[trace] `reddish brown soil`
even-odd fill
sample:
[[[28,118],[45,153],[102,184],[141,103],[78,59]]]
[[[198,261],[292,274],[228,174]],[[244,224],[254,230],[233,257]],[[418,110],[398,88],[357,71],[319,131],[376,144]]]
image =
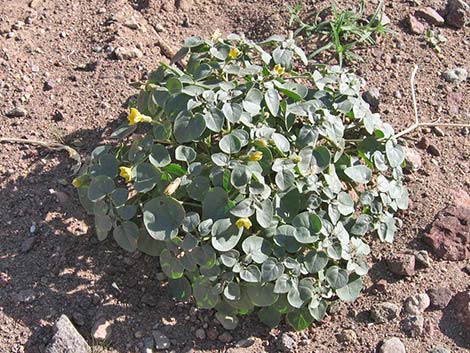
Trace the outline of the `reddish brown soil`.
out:
[[[154,326],[164,323],[174,351],[217,352],[278,352],[276,336],[287,330],[287,326],[271,331],[264,328],[255,317],[243,320],[239,328],[232,332],[233,343],[195,339],[194,331],[205,323],[213,325],[212,312],[203,312],[190,316],[191,305],[176,305],[168,297],[164,283],[156,281],[157,263],[154,258],[126,254],[112,240],[98,243],[93,233],[92,220],[86,217],[71,186],[73,161],[64,153],[19,144],[1,144],[0,156],[0,352],[42,352],[50,337],[52,324],[63,313],[69,316],[81,314],[84,322],[77,328],[91,344],[90,330],[96,316],[102,314],[114,323],[109,347],[100,351],[119,352],[140,352],[137,331],[149,337]],[[150,26],[161,22],[164,28],[160,36],[176,49],[185,37],[194,34],[209,36],[217,27],[225,34],[244,31],[250,37],[260,38],[285,30],[288,17],[284,1],[199,0],[187,10],[177,9],[171,0],[89,0],[85,1],[35,0],[34,7],[29,6],[30,0],[1,1],[0,12],[0,137],[14,137],[64,142],[77,148],[83,157],[108,136],[113,127],[125,116],[125,101],[135,90],[128,84],[142,78],[162,60],[168,62],[157,44],[157,35]],[[434,346],[445,345],[453,352],[468,352],[470,337],[454,319],[451,311],[428,311],[424,315],[430,329],[421,337],[411,338],[401,331],[398,320],[384,324],[372,324],[367,312],[373,303],[388,301],[401,305],[408,296],[439,286],[448,287],[454,294],[469,287],[470,279],[462,270],[468,262],[433,261],[430,267],[405,280],[387,272],[383,259],[389,253],[427,249],[420,239],[440,210],[453,202],[454,192],[470,191],[470,139],[458,130],[448,128],[441,137],[431,130],[416,130],[404,140],[412,148],[423,135],[440,151],[438,158],[418,149],[424,163],[421,170],[407,176],[413,207],[403,215],[404,224],[392,246],[373,241],[370,260],[373,266],[365,284],[384,278],[388,283],[387,290],[379,295],[366,291],[354,304],[340,306],[339,312],[305,332],[293,334],[299,352],[375,352],[380,341],[389,336],[398,336],[410,352],[427,352]],[[441,28],[447,40],[440,58],[424,43],[424,37],[410,34],[403,20],[414,10],[409,1],[389,1],[385,9],[397,34],[381,41],[377,47],[363,51],[365,62],[356,66],[367,82],[381,90],[380,114],[399,131],[414,121],[408,79],[413,66],[419,64],[417,91],[420,116],[424,122],[440,118],[444,122],[470,122],[469,82],[456,85],[445,83],[440,74],[448,68],[468,65],[469,29]],[[141,60],[115,61],[110,53],[99,49],[107,46],[138,45],[145,54]],[[358,337],[356,342],[340,343],[336,336],[346,328],[354,328]],[[27,109],[27,117],[9,118],[3,113],[21,105]],[[123,27],[126,18],[135,16],[146,31]],[[234,343],[250,336],[256,337],[255,344],[248,348],[236,348]],[[423,4],[442,11],[446,2],[435,0],[422,0]],[[28,22],[11,37],[7,34],[18,20]],[[44,91],[44,82],[52,79],[53,89]],[[76,70],[82,64],[92,64],[90,71]],[[33,223],[36,231],[30,234]]]

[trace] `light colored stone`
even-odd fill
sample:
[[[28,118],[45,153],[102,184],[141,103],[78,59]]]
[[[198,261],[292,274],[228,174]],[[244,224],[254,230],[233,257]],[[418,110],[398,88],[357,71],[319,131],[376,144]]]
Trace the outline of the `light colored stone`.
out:
[[[378,303],[373,305],[371,309],[371,317],[375,323],[384,323],[395,319],[399,316],[400,308],[395,304],[388,302]]]
[[[422,313],[429,307],[430,303],[430,299],[427,293],[420,293],[413,296],[411,296],[407,299],[405,303],[404,308],[406,312],[413,315],[417,315]]]
[[[63,315],[55,322],[54,330],[54,334],[50,342],[46,348],[45,353],[90,353],[90,348],[85,340],[78,332],[70,321],[67,316]]]
[[[114,53],[117,59],[120,60],[131,60],[137,58],[142,58],[143,54],[141,50],[137,48],[133,47],[120,47],[115,49]]]
[[[384,340],[383,344],[380,346],[379,353],[406,353],[406,349],[404,345],[399,338],[393,337],[388,339]]]
[[[405,157],[405,159],[407,163],[407,167],[413,171],[416,171],[422,168],[422,160],[420,155],[415,149],[407,147],[402,147]]]
[[[432,25],[440,25],[444,24],[445,20],[444,19],[437,11],[430,7],[424,7],[417,9],[415,13],[418,17],[422,18]]]
[[[112,321],[108,321],[103,317],[99,317],[95,322],[92,328],[91,332],[91,336],[97,341],[102,341],[107,340],[111,337],[112,329]]]
[[[459,67],[451,69],[450,69],[445,72],[443,76],[446,81],[449,82],[458,84],[465,81],[466,80],[468,76],[468,71],[464,68]]]
[[[411,33],[416,34],[421,34],[425,32],[425,28],[423,24],[414,16],[413,15],[409,15],[407,21],[408,21],[408,25],[410,29]]]

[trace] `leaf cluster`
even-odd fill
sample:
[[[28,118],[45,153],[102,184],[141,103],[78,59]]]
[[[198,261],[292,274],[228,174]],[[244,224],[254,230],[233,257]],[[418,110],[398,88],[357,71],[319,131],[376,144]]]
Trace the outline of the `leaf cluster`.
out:
[[[102,241],[111,234],[119,245],[130,252],[138,250],[159,258],[162,269],[169,279],[168,290],[178,300],[194,300],[200,308],[215,308],[217,318],[227,330],[236,327],[239,316],[256,311],[261,321],[275,327],[284,316],[297,331],[324,317],[329,303],[338,298],[345,301],[353,301],[360,293],[363,276],[367,273],[368,237],[375,234],[383,241],[392,242],[396,228],[395,212],[407,208],[408,194],[402,183],[403,150],[393,138],[393,128],[371,112],[361,95],[362,79],[337,67],[313,72],[298,73],[294,69],[298,60],[306,62],[305,54],[293,41],[280,36],[274,36],[258,44],[233,34],[224,39],[205,40],[198,37],[190,37],[176,56],[178,60],[189,55],[185,70],[162,64],[141,87],[135,107],[147,117],[138,124],[123,124],[112,136],[120,140],[119,146],[99,146],[93,151],[87,171],[75,183],[84,206],[94,216],[97,235]]]

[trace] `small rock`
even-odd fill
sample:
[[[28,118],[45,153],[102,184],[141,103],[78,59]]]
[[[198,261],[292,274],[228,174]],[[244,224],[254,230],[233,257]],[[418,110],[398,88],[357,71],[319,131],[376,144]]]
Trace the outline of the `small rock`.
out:
[[[82,314],[78,312],[74,312],[72,315],[72,321],[78,326],[83,326],[85,322],[84,323],[84,318]]]
[[[170,341],[168,337],[162,332],[158,330],[156,330],[152,332],[152,333],[155,343],[155,347],[157,350],[166,349],[170,347]]]
[[[464,327],[466,330],[470,330],[470,291],[464,291],[456,294],[453,300],[455,304],[455,311],[457,319]]]
[[[385,339],[382,345],[380,346],[379,353],[406,353],[406,350],[404,345],[399,338],[393,337],[391,338]]]
[[[420,155],[415,149],[407,147],[402,147],[404,153],[405,159],[410,170],[415,171],[416,171],[422,168],[422,160]]]
[[[91,331],[91,335],[96,341],[101,342],[99,341],[104,341],[110,338],[112,331],[112,321],[108,321],[103,317],[99,317],[95,322],[93,326]]]
[[[33,290],[31,289],[25,289],[27,290],[23,290],[16,294],[16,300],[21,303],[31,303],[35,301],[36,300],[36,296]]]
[[[164,26],[160,23],[158,23],[154,25],[155,30],[158,34],[159,33],[164,31]]]
[[[427,292],[429,296],[430,300],[430,304],[431,308],[438,309],[445,309],[452,298],[452,293],[450,289],[444,287],[440,287],[438,288],[432,288]]]
[[[223,332],[222,334],[218,336],[218,340],[223,343],[229,343],[233,340],[233,336],[229,333],[227,332]]]
[[[27,115],[27,111],[23,108],[21,107],[16,107],[10,110],[11,111],[6,112],[6,116],[9,117],[24,117]]]
[[[143,337],[144,337],[144,332],[139,330],[134,333],[134,337],[137,339],[139,339]]]
[[[194,3],[194,0],[176,0],[175,3],[176,8],[185,12],[189,11],[192,7]]]
[[[428,252],[425,250],[421,250],[414,253],[416,263],[425,268],[429,268],[431,265],[431,259]]]
[[[247,348],[251,346],[255,343],[255,339],[250,337],[251,338],[243,339],[239,340],[235,345],[237,347],[243,348]]]
[[[428,139],[427,139],[424,135],[416,145],[416,147],[422,150],[426,150],[430,144]]]
[[[434,126],[433,128],[433,132],[434,132],[436,136],[440,137],[444,137],[445,135],[442,129],[437,126]]]
[[[23,21],[16,21],[18,22],[14,22],[16,23],[12,26],[13,30],[19,30],[23,28],[25,24]]]
[[[470,265],[466,265],[463,269],[462,267],[462,271],[468,275],[470,275]]]
[[[448,106],[449,114],[453,115],[457,115],[458,114],[461,107],[462,107],[462,103],[465,97],[463,96],[465,95],[460,92],[449,92],[447,95],[447,102]],[[463,127],[467,129],[469,128],[465,127]]]
[[[140,25],[136,18],[134,17],[130,17],[125,21],[123,25],[131,29],[135,30],[139,29]]]
[[[288,352],[292,352],[294,351],[296,346],[296,342],[289,334],[285,333],[283,333],[279,342],[280,347],[281,351]]]
[[[90,347],[82,336],[78,332],[70,321],[66,315],[62,315],[55,324],[54,329],[54,333],[52,338],[45,351],[45,353],[87,353],[91,351]]]
[[[429,145],[427,149],[428,153],[429,153],[434,156],[437,157],[439,157],[441,154],[439,150],[435,145],[431,144],[432,145]]]
[[[417,315],[422,313],[428,308],[430,304],[430,300],[429,296],[425,293],[420,293],[413,296],[408,297],[406,301],[405,302],[404,308],[406,312],[413,315]]]
[[[468,76],[468,71],[464,68],[459,67],[452,69],[448,69],[448,70],[444,72],[443,76],[446,81],[449,82],[458,84],[466,80]]]
[[[452,353],[447,348],[440,346],[436,347],[435,347],[430,350],[429,353]]]
[[[381,279],[376,282],[370,287],[370,291],[376,293],[383,293],[387,291],[388,283],[386,280],[382,279]]]
[[[357,340],[357,335],[355,331],[351,329],[344,329],[338,337],[339,342],[346,342],[350,343],[358,341]]]
[[[466,25],[470,23],[470,7],[465,1],[461,0],[448,0],[446,8],[447,13],[445,19],[448,24],[454,27],[458,28],[462,28],[466,26]]]
[[[217,339],[218,335],[218,332],[216,327],[211,327],[207,329],[206,333],[208,338],[213,341]]]
[[[202,328],[200,328],[195,331],[195,337],[198,339],[202,340],[206,338],[206,334],[204,329]]]
[[[400,312],[400,308],[396,305],[392,303],[388,302],[378,303],[372,305],[371,312],[371,317],[374,322],[379,323],[384,323],[393,320],[398,317]]]
[[[133,47],[119,47],[114,50],[115,57],[119,60],[130,60],[143,57],[143,54],[141,50],[137,48]]]
[[[154,296],[153,296],[149,293],[147,293],[143,295],[141,299],[141,302],[147,305],[152,307],[156,306],[157,301]]]
[[[423,7],[416,10],[415,14],[419,17],[425,20],[429,23],[433,25],[440,25],[444,24],[445,20],[444,19],[437,11],[430,7]]]
[[[11,278],[10,277],[6,272],[0,272],[0,288],[4,288],[8,285]]]
[[[48,80],[46,81],[45,81],[43,86],[43,90],[46,91],[52,90],[55,86],[55,84],[53,80]]]
[[[394,93],[394,97],[398,99],[401,99],[402,97],[402,92],[401,94],[400,90],[396,90]]]
[[[407,332],[411,337],[416,337],[422,335],[424,331],[424,318],[420,315],[409,315],[406,319],[401,322],[401,326],[403,331]]]
[[[370,89],[363,93],[362,98],[373,107],[377,107],[379,105],[380,101],[380,94],[379,90],[375,87],[371,87]]]
[[[387,264],[390,271],[395,274],[403,276],[413,276],[415,273],[415,256],[408,254],[395,254],[387,259]]]
[[[145,337],[142,342],[142,347],[141,352],[144,353],[153,353],[154,343],[154,341],[152,337]]]
[[[22,242],[21,247],[21,251],[22,253],[26,253],[30,251],[33,247],[35,243],[36,239],[34,236],[29,236]]]
[[[425,28],[424,26],[417,18],[410,14],[407,19],[407,20],[411,33],[416,34],[421,34],[425,32]]]

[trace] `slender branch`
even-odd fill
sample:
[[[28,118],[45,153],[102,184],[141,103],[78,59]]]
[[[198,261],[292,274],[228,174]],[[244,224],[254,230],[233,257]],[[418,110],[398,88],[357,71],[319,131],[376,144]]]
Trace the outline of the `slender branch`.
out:
[[[80,155],[76,150],[70,147],[60,143],[52,142],[48,142],[37,140],[24,139],[16,138],[0,138],[0,143],[10,143],[29,144],[36,145],[47,148],[53,150],[64,150],[68,152],[70,158],[74,159],[78,163],[72,168],[73,174],[77,173],[81,167],[82,164]]]
[[[439,123],[440,118],[433,122],[420,122],[419,119],[417,104],[416,98],[415,85],[415,77],[418,70],[418,65],[415,65],[410,78],[410,83],[412,95],[414,114],[415,121],[413,125],[394,135],[394,138],[398,138],[413,131],[419,127],[425,127],[429,126],[434,127],[470,127],[470,124],[460,123]]]

